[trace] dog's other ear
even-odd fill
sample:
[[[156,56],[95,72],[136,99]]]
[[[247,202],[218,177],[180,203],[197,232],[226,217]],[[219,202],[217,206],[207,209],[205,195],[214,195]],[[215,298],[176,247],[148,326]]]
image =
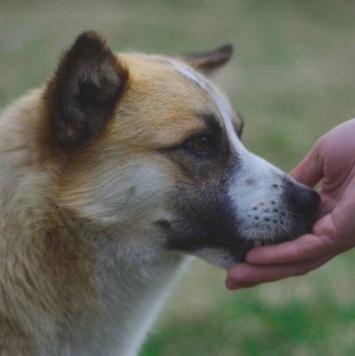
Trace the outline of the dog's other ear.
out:
[[[206,75],[211,74],[220,68],[230,60],[232,56],[233,52],[233,46],[230,44],[228,44],[208,52],[191,54],[182,55],[177,57],[179,59],[187,63],[196,70],[201,72]]]
[[[60,61],[56,72],[49,82],[45,96],[49,105],[51,137],[53,144],[61,148],[71,150],[77,148],[84,143],[91,137],[99,134],[108,120],[113,114],[117,101],[122,93],[129,73],[119,61],[102,37],[94,32],[85,32],[78,37],[72,47],[65,53]]]

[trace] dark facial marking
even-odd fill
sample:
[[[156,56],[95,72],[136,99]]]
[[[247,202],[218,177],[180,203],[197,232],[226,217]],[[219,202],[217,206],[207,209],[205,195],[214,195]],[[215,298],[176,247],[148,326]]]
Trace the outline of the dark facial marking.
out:
[[[251,178],[249,180],[248,178],[245,182],[246,186],[251,186],[255,184],[255,180]]]
[[[170,230],[171,228],[171,222],[165,219],[160,219],[154,222],[154,224],[158,226],[164,230]]]
[[[203,248],[214,248],[218,249],[223,248],[228,253],[234,257],[236,261],[243,257],[250,248],[254,246],[253,241],[245,241],[245,239],[239,238],[238,219],[227,192],[228,172],[227,167],[233,163],[227,160],[216,161],[213,165],[204,163],[200,166],[194,159],[195,164],[190,165],[187,178],[188,184],[178,184],[177,189],[168,200],[172,202],[171,209],[174,213],[174,218],[171,222],[171,226],[168,232],[166,229],[167,245],[169,249],[193,253]],[[233,164],[237,166],[239,161],[234,157]]]
[[[244,127],[245,125],[245,121],[242,116],[238,113],[237,113],[234,118],[232,122],[233,127],[236,133],[239,138],[240,139],[241,139],[243,132]]]
[[[200,118],[204,121],[206,128],[206,132],[213,134],[220,137],[222,136],[224,130],[223,129],[216,117],[212,114],[206,114],[208,115],[204,115]]]

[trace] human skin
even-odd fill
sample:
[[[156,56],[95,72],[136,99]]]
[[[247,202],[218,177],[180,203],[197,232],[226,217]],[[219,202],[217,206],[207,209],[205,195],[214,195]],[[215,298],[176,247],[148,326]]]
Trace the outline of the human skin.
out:
[[[238,265],[232,266],[227,273],[226,283],[227,289],[237,289],[251,287],[261,283],[270,282],[293,276],[303,275],[321,266],[337,255],[355,246],[355,118],[334,128],[319,139],[301,162],[290,173],[296,180],[312,188],[321,181],[321,187],[319,191],[321,198],[321,204],[317,214],[316,222],[311,233],[302,236],[295,240],[274,245],[259,247],[251,250],[246,256],[246,262]]]

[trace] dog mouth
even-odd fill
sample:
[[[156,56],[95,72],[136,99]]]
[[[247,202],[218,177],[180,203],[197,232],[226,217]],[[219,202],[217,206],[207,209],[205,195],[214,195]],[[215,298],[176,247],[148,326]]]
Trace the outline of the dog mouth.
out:
[[[266,241],[261,242],[261,240],[247,239],[240,239],[233,241],[225,239],[218,238],[216,241],[217,249],[223,253],[231,256],[236,263],[245,261],[246,254],[252,249],[256,247],[262,246],[264,243],[266,246]]]
[[[248,252],[254,248],[269,245],[276,244],[275,242],[268,239],[247,239],[243,240],[243,239],[235,241],[227,241],[223,239],[217,239],[216,241],[217,249],[223,253],[230,255],[236,263],[241,262],[245,262],[245,258]]]
[[[204,210],[204,214],[200,213],[200,209],[196,209],[193,213],[180,215],[176,218],[171,220],[169,224],[159,224],[166,237],[168,249],[178,251],[197,256],[213,264],[226,268],[237,263],[244,262],[247,254],[252,248],[268,245],[274,245],[284,242],[294,240],[311,231],[315,220],[316,204],[305,212],[295,208],[284,196],[282,200],[274,198],[268,201],[260,200],[251,203],[231,214],[222,207],[208,211]]]
[[[276,225],[272,225],[266,222],[257,227],[253,224],[248,226],[250,228],[240,230],[234,229],[222,231],[219,229],[207,229],[207,233],[203,231],[199,231],[192,234],[188,234],[189,238],[174,238],[175,234],[170,235],[167,247],[172,250],[176,250],[201,257],[213,263],[215,259],[223,262],[217,264],[224,267],[237,263],[245,262],[246,255],[253,248],[269,245],[275,245],[280,243],[294,240],[303,235],[310,232],[313,226],[314,219],[306,221],[293,217],[293,221],[287,226],[288,230],[284,226]],[[172,225],[159,222],[159,226],[165,230],[172,232]],[[210,259],[203,255],[205,250],[211,251],[210,254],[216,257]]]
[[[291,241],[295,240],[305,234],[311,232],[313,224],[311,221],[301,228],[297,226],[297,231],[293,231],[292,234],[288,233],[279,234],[275,235],[263,236],[262,234],[253,236],[249,236],[245,238],[234,239],[230,239],[218,238],[214,240],[216,248],[232,257],[236,263],[245,262],[245,259],[248,252],[254,248],[270,245],[276,245],[284,242]]]
[[[250,232],[244,232],[243,237],[238,239],[217,239],[218,242],[225,251],[237,262],[245,262],[245,257],[250,250],[254,248],[269,245],[276,245],[281,243],[295,240],[307,233],[311,233],[314,224],[316,220],[316,215],[314,214],[305,219],[298,216],[293,216],[293,218],[288,225],[278,224],[273,226],[266,223],[264,226],[259,224],[257,228],[252,228]]]

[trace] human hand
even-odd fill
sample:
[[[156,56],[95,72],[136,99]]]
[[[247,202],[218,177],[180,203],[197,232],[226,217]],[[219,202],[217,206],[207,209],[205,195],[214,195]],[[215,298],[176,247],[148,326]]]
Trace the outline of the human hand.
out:
[[[261,283],[274,281],[292,276],[302,275],[319,267],[338,254],[355,246],[355,118],[334,128],[319,139],[306,156],[291,173],[296,180],[310,187],[314,187],[322,179],[320,192],[321,203],[318,213],[318,217],[311,234],[305,235],[293,241],[285,242],[278,245],[274,245],[259,247],[252,250],[246,255],[246,262],[232,267],[228,271],[226,282],[227,289],[236,289],[250,287]]]

